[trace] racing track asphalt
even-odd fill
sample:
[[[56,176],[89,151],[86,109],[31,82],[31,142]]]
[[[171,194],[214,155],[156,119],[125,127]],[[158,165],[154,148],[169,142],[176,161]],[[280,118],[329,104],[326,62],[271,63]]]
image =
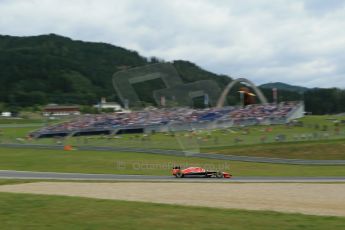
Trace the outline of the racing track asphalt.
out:
[[[163,176],[141,175],[130,175],[108,174],[94,174],[72,173],[43,172],[24,171],[5,170],[0,170],[0,178],[5,179],[27,179],[50,180],[72,180],[81,181],[85,180],[90,181],[113,181],[158,182],[219,182],[223,183],[228,182],[256,183],[271,183],[282,182],[305,183],[333,183],[340,182],[345,183],[345,177],[260,177],[238,177],[234,176],[233,178],[228,179],[206,178],[175,178],[172,176]]]
[[[306,165],[345,165],[345,160],[318,160],[296,159],[270,158],[266,157],[239,156],[233,155],[227,155],[211,153],[195,153],[186,151],[178,150],[157,149],[137,148],[115,147],[108,147],[86,146],[81,146],[76,149],[82,150],[105,151],[114,151],[115,154],[116,151],[125,152],[133,152],[157,154],[163,155],[182,156],[194,157],[203,158],[223,160],[231,160],[236,161],[251,162],[283,164]],[[64,147],[60,145],[27,144],[0,144],[1,147],[26,148],[54,149],[61,149]]]

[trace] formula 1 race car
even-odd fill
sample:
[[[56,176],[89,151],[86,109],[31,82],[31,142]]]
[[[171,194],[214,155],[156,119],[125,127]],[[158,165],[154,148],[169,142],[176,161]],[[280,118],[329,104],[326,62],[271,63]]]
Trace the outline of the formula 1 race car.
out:
[[[188,176],[195,177],[204,177],[208,178],[212,177],[221,178],[231,178],[232,176],[230,173],[218,171],[210,171],[203,169],[205,168],[197,167],[189,167],[185,169],[181,169],[180,166],[175,166],[172,171],[172,174],[177,178],[190,177]]]

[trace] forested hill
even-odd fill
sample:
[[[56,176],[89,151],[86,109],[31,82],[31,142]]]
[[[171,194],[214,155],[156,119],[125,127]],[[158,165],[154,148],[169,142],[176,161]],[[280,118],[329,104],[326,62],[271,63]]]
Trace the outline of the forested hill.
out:
[[[48,103],[59,103],[92,104],[97,102],[102,97],[117,101],[117,96],[113,88],[111,80],[114,73],[124,69],[159,62],[158,58],[148,58],[141,56],[136,52],[112,45],[104,43],[77,41],[68,38],[53,34],[28,37],[0,36],[0,103],[4,103],[8,106],[22,107],[31,106],[36,104],[41,105]],[[229,77],[217,75],[204,70],[192,63],[185,61],[175,61],[173,63],[182,78],[185,82],[191,82],[204,79],[215,79],[221,86],[231,80]]]
[[[309,90],[309,88],[305,87],[298,86],[286,84],[286,83],[279,82],[276,82],[272,83],[268,83],[260,85],[261,88],[268,89],[277,88],[275,89],[282,90],[290,91],[294,92],[303,93]]]
[[[52,34],[32,37],[22,37],[0,36],[0,101],[20,106],[29,106],[35,104],[44,104],[49,102],[64,103],[93,103],[101,96],[110,96],[114,94],[111,83],[112,74],[122,66],[136,66],[146,64],[146,59],[135,52],[118,47],[103,43],[94,43],[78,41],[74,41],[68,38]]]
[[[53,34],[28,37],[0,36],[0,111],[11,111],[20,110],[24,107],[31,107],[37,105],[44,105],[48,103],[92,105],[98,102],[101,97],[105,97],[109,100],[119,101],[112,84],[112,75],[116,72],[128,68],[146,65],[163,61],[157,58],[151,58],[144,57],[133,51],[105,43],[101,43],[78,41],[65,37]],[[279,88],[278,97],[279,101],[298,100],[304,100],[307,111],[317,114],[345,112],[345,90],[335,88],[325,89],[309,89],[278,83],[263,85],[262,89],[268,100],[272,102],[272,87]],[[172,63],[184,82],[191,82],[210,79],[215,80],[222,89],[231,80],[230,76],[218,75],[202,69],[191,62],[178,60]],[[238,85],[228,97],[230,104],[239,104]],[[144,87],[137,89],[143,91],[137,93],[149,94],[152,89],[151,84],[148,90]]]

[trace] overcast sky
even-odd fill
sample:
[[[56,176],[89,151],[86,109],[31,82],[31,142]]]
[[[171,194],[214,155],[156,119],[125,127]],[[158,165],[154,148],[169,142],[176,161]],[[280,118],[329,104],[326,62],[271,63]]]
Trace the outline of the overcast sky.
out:
[[[345,87],[345,1],[340,0],[200,0],[46,0],[0,0],[0,34],[24,36],[54,33],[80,40],[105,42],[138,51],[142,56],[157,56],[167,61],[179,59],[189,60],[210,71],[235,77],[245,77],[258,84],[277,81],[310,87]]]

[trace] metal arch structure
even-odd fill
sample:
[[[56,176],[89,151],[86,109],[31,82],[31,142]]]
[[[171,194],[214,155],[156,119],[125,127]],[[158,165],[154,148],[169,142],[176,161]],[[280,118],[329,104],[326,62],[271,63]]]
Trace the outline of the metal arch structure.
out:
[[[220,97],[217,102],[217,108],[222,108],[225,102],[226,98],[227,95],[236,83],[246,82],[244,83],[246,83],[253,89],[257,96],[260,100],[262,104],[268,103],[266,98],[259,88],[255,86],[255,84],[249,80],[245,78],[238,78],[229,83],[223,91]]]

